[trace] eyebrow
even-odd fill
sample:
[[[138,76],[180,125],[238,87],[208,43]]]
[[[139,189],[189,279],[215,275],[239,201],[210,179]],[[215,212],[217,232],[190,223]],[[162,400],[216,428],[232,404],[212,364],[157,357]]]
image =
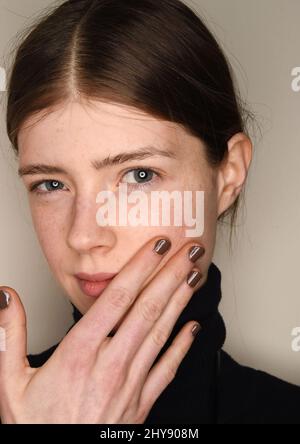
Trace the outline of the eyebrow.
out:
[[[118,154],[112,157],[110,156],[101,160],[95,160],[91,162],[91,166],[97,171],[109,167],[122,164],[130,161],[139,160],[143,160],[155,156],[167,157],[168,158],[177,159],[175,153],[170,150],[166,149],[159,149],[153,146],[147,146],[131,152],[126,152]],[[51,165],[41,164],[30,164],[30,165],[22,167],[18,169],[18,174],[20,178],[27,175],[48,174],[69,174],[63,167]]]

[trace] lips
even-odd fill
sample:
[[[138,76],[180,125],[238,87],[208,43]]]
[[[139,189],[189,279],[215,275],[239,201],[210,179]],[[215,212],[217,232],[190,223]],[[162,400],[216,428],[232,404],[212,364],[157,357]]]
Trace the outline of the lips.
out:
[[[79,286],[83,293],[90,297],[99,297],[106,287],[111,281],[116,274],[108,273],[100,273],[92,275],[84,273],[79,273],[75,275],[78,282]]]
[[[79,273],[75,275],[78,279],[95,282],[101,282],[112,278],[117,274],[115,273],[103,273],[91,274],[83,273]]]

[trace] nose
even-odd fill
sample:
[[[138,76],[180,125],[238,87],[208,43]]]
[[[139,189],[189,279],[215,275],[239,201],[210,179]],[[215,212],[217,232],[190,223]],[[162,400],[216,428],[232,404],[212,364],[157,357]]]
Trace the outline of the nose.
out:
[[[102,226],[98,225],[96,217],[99,204],[96,203],[96,198],[78,199],[74,205],[72,215],[70,227],[68,231],[67,242],[69,247],[81,254],[88,253],[95,248],[106,247],[112,247],[114,240],[114,236],[113,229],[108,226]]]

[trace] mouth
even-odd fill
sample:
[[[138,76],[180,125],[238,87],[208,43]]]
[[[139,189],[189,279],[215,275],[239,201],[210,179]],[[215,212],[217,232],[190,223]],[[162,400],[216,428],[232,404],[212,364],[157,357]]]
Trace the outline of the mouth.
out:
[[[76,279],[81,290],[84,294],[90,297],[94,298],[98,298],[107,286],[112,280],[116,275],[116,273],[112,274],[113,273],[101,273],[94,275],[89,275],[85,273],[80,273],[75,275]]]

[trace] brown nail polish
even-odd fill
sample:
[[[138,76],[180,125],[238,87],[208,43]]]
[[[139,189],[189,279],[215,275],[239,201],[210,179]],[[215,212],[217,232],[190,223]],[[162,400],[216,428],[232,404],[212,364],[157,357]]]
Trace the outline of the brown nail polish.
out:
[[[165,239],[162,239],[156,242],[153,252],[154,251],[160,255],[162,255],[166,253],[170,248],[171,247],[171,243],[169,240]]]
[[[201,257],[204,255],[205,251],[204,247],[196,246],[192,247],[191,248],[189,251],[189,259],[194,263]]]
[[[202,274],[199,271],[193,270],[188,274],[187,278],[187,282],[190,287],[194,288],[200,280],[202,278]]]
[[[197,335],[202,328],[201,328],[200,324],[195,324],[192,329],[191,332],[194,337]]]
[[[10,300],[10,294],[8,292],[1,290],[0,291],[0,310],[2,310],[8,307]]]

